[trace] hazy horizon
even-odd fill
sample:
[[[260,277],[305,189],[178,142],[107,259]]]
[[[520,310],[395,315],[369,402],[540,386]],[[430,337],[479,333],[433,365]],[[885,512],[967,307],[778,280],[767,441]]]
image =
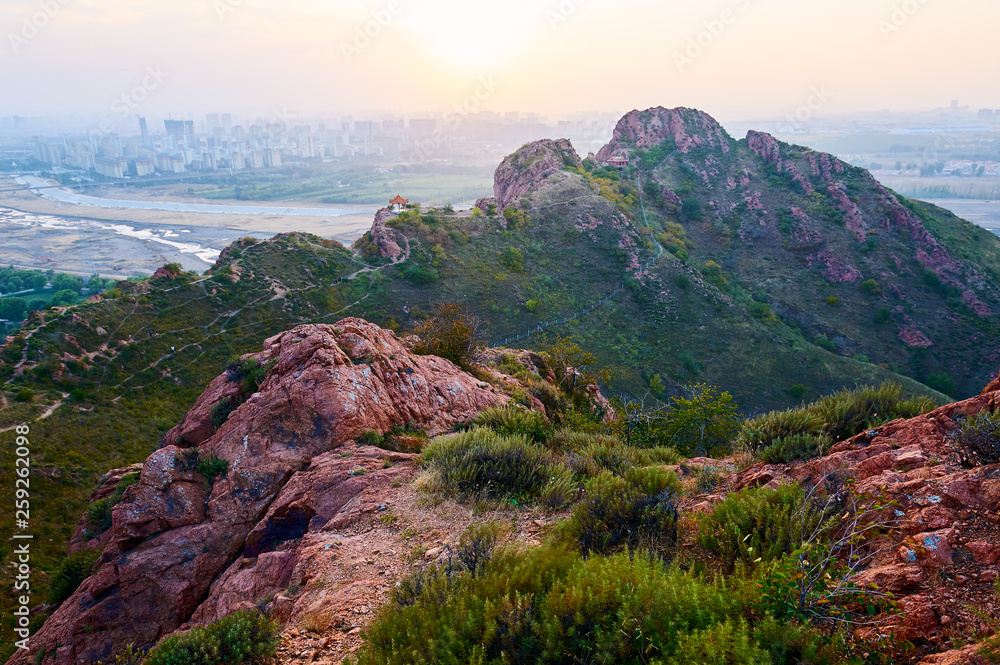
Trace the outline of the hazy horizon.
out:
[[[989,84],[1000,62],[990,31],[1000,18],[1000,4],[983,0],[961,0],[945,4],[928,0],[813,2],[782,0],[723,0],[712,3],[590,0],[478,2],[451,0],[354,0],[338,3],[304,0],[291,7],[267,0],[155,0],[138,9],[123,0],[8,0],[0,9],[0,27],[3,32],[0,115],[93,116],[122,120],[130,116],[223,112],[265,116],[287,114],[299,117],[381,110],[402,114],[439,113],[463,104],[468,110],[523,111],[567,115],[590,109],[614,113],[654,106],[688,106],[728,120],[782,117],[809,103],[816,116],[879,111],[914,111],[947,106],[954,99],[975,108],[1000,108],[1000,91]]]

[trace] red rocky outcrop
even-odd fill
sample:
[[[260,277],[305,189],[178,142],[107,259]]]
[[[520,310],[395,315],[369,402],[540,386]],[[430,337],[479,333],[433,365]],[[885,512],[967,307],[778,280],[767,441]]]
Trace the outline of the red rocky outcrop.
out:
[[[387,226],[387,221],[395,216],[390,208],[383,208],[377,212],[370,231],[371,241],[378,249],[381,256],[395,259],[402,253],[402,249],[396,240],[395,232]]]
[[[516,206],[520,198],[534,190],[547,178],[570,166],[581,167],[582,162],[569,140],[565,139],[555,140],[546,139],[529,143],[504,159],[495,171],[494,178],[494,190],[495,196],[491,199],[481,199],[476,205],[484,210],[493,202],[501,212],[512,205]]]
[[[680,153],[688,153],[692,148],[703,147],[728,153],[731,148],[729,136],[717,121],[706,113],[697,110],[684,108],[669,109],[658,107],[643,111],[633,110],[622,118],[616,126],[611,142],[600,150],[597,155],[598,162],[603,162],[618,154],[626,153],[633,148],[648,149],[655,147],[667,139],[672,139]]]
[[[878,497],[894,503],[883,518],[892,527],[888,534],[872,547],[879,553],[853,581],[860,585],[872,584],[896,596],[901,613],[887,616],[877,630],[921,644],[924,651],[938,645],[947,652],[928,656],[922,663],[976,663],[971,651],[946,651],[951,638],[967,640],[987,629],[973,607],[995,616],[999,610],[992,584],[1000,572],[1000,464],[969,468],[963,465],[955,437],[961,419],[1000,406],[1000,379],[984,395],[946,406],[917,418],[894,421],[833,446],[825,457],[795,465],[758,464],[726,481],[729,488],[772,486],[793,480],[809,486],[827,477],[852,480],[848,490],[856,496]],[[722,495],[698,498],[702,503],[720,500]]]
[[[215,380],[171,437],[200,444],[200,457],[215,456],[228,462],[228,471],[210,484],[197,472],[195,451],[170,444],[151,455],[143,465],[139,482],[128,489],[113,512],[113,526],[100,540],[107,545],[91,575],[30,640],[31,652],[19,651],[9,662],[21,664],[43,648],[60,665],[108,661],[116,648],[128,643],[147,647],[191,618],[209,620],[287,578],[294,563],[289,545],[309,532],[346,523],[374,508],[355,499],[382,475],[374,461],[396,454],[370,449],[360,455],[341,458],[339,448],[368,429],[384,433],[394,426],[409,423],[435,436],[465,422],[486,407],[506,402],[506,396],[439,357],[413,355],[390,332],[358,319],[345,319],[334,325],[305,325],[267,340],[257,359],[275,364],[258,391],[234,411],[218,431],[203,437],[209,431],[212,406],[229,391],[226,376]],[[352,473],[358,468],[372,467],[363,475]],[[260,574],[241,572],[251,568]]]

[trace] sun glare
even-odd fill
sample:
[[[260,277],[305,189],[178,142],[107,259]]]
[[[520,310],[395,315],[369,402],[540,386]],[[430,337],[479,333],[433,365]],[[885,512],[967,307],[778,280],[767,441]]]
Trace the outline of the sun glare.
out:
[[[527,34],[538,27],[537,12],[529,12],[530,3],[523,0],[515,0],[498,5],[472,1],[462,2],[449,0],[444,2],[424,2],[401,17],[401,24],[417,33],[428,51],[445,61],[449,66],[465,69],[482,70],[498,66],[516,55],[519,45]]]

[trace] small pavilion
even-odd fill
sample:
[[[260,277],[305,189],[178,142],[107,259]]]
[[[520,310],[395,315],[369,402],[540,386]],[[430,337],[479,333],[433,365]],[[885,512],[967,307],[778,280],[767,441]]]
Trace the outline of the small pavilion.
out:
[[[394,212],[400,212],[409,202],[409,200],[404,198],[397,194],[397,196],[389,202],[392,207]]]

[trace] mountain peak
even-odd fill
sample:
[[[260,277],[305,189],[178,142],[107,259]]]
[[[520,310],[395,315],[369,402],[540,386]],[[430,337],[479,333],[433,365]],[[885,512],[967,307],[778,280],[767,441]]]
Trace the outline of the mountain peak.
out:
[[[490,203],[494,203],[500,210],[504,210],[533,189],[544,180],[568,167],[581,167],[583,162],[568,139],[544,139],[528,143],[504,159],[495,171],[494,200],[482,199],[476,206],[484,208]]]
[[[623,152],[633,149],[649,149],[671,139],[679,152],[686,153],[695,148],[704,147],[728,153],[731,148],[732,139],[715,119],[706,113],[695,109],[654,107],[643,111],[634,110],[625,115],[616,126],[612,139],[597,155],[598,161],[603,161]]]

